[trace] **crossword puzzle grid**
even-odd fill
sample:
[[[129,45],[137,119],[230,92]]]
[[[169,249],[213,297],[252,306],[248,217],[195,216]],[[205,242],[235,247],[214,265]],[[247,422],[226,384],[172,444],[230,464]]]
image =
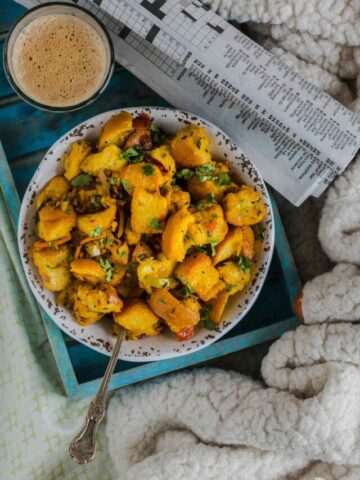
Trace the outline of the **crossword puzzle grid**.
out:
[[[173,77],[179,66],[178,62],[166,54],[167,53],[172,54],[174,51],[174,47],[170,41],[164,53],[149,42],[130,30],[126,36],[122,37],[121,34],[126,27],[121,21],[115,20],[116,10],[119,5],[117,2],[111,1],[106,2],[106,12],[91,1],[87,0],[81,0],[77,3],[86,8],[96,15],[107,27],[110,31],[119,36],[129,45],[143,55],[147,59],[157,66],[161,71],[171,77]],[[147,32],[145,25],[143,28],[143,33]],[[105,7],[105,2],[103,2],[103,6]]]
[[[104,0],[102,4],[108,13],[121,21],[132,31],[128,38],[123,38],[147,58],[149,54],[152,61],[158,61],[159,59],[154,57],[161,57],[166,63],[181,62],[187,52],[186,48],[169,35],[154,24],[135,9],[130,6],[127,2],[123,1],[114,2],[113,0]],[[154,49],[151,44],[159,49],[163,53],[157,52],[156,48]],[[140,40],[145,38],[146,42]],[[167,55],[171,59],[166,59]],[[141,39],[137,38],[138,35]]]
[[[217,38],[227,25],[223,20],[214,13],[205,9],[203,5],[192,2],[184,8],[181,8],[186,2],[156,1],[151,4],[161,3],[163,17],[161,21],[179,34],[194,46],[202,50],[206,50]],[[147,36],[153,28],[155,33],[151,41],[162,50],[163,45],[172,47],[172,51],[164,53],[176,56],[175,60],[180,61],[184,52],[185,48],[176,40],[154,24],[128,2],[125,0],[101,0],[101,7],[110,15],[123,22],[143,38]],[[145,10],[145,2],[142,1],[140,5]],[[171,45],[172,43],[176,45],[175,51]]]
[[[203,6],[199,5],[192,1],[186,8],[179,10],[180,4],[176,6],[179,8],[170,8],[164,18],[164,23],[171,27],[184,37],[188,41],[193,45],[202,50],[207,50],[212,43],[216,40],[220,33],[211,29],[208,24],[220,25],[218,16],[212,12],[204,10]]]
[[[93,1],[89,0],[80,0],[76,3],[81,6],[85,8],[95,15],[99,20],[103,22],[106,27],[114,34],[118,35],[124,26],[120,21],[116,21],[110,14],[99,8],[96,4],[96,0]]]
[[[179,63],[174,60],[169,56],[165,54],[153,45],[140,37],[133,32],[130,32],[124,40],[131,46],[149,60],[170,77],[173,77],[179,67]]]

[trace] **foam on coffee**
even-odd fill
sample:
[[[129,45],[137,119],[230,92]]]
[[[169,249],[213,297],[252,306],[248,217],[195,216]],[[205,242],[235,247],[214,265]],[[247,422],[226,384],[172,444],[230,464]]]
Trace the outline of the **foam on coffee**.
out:
[[[101,86],[107,73],[106,49],[101,37],[92,27],[82,20],[70,14],[48,14],[35,19],[26,26],[15,41],[12,56],[13,71],[16,82],[21,90],[32,99],[47,106],[64,107],[75,105],[91,97]]]

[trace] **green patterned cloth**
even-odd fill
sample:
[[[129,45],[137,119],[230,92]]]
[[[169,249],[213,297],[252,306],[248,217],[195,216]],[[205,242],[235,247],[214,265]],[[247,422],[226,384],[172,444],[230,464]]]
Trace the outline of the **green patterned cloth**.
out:
[[[75,401],[66,398],[64,392],[37,305],[26,283],[18,253],[15,235],[5,205],[4,198],[0,195],[0,272],[1,284],[0,307],[0,392],[1,398],[0,419],[2,432],[0,439],[0,478],[5,480],[84,480],[93,479],[110,480],[114,478],[112,466],[108,456],[103,428],[101,426],[98,435],[98,453],[95,461],[87,466],[80,466],[74,463],[67,453],[68,445],[72,437],[80,427],[85,415],[89,400]]]

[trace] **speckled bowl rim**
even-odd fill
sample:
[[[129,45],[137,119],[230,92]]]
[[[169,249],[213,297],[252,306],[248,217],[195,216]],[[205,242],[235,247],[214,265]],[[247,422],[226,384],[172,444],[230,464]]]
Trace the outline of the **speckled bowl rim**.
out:
[[[29,245],[35,240],[34,229],[34,203],[36,195],[52,176],[61,172],[61,157],[70,144],[79,138],[90,137],[92,133],[102,126],[108,118],[124,109],[135,115],[144,112],[153,116],[158,124],[169,131],[178,129],[189,123],[195,123],[204,126],[212,138],[212,151],[216,159],[220,156],[230,161],[232,171],[237,176],[243,178],[245,183],[261,192],[269,213],[263,223],[265,227],[265,240],[263,241],[256,272],[250,285],[232,297],[225,311],[225,318],[212,332],[203,328],[198,331],[193,339],[185,342],[176,341],[171,333],[167,332],[154,337],[148,337],[135,341],[126,341],[118,358],[125,361],[142,362],[169,359],[198,351],[213,343],[231,330],[248,312],[255,302],[264,284],[271,262],[275,240],[275,229],[273,213],[270,198],[265,184],[257,169],[230,137],[212,123],[190,112],[163,107],[134,107],[113,110],[98,115],[82,122],[58,139],[44,156],[32,178],[25,193],[20,210],[18,230],[18,244],[22,262],[28,283],[37,301],[53,321],[69,336],[98,352],[110,355],[116,338],[111,333],[111,325],[103,320],[87,327],[80,326],[68,310],[57,305],[54,294],[43,287],[34,265],[28,254]],[[167,123],[172,116],[173,128]],[[60,157],[57,150],[63,150]]]

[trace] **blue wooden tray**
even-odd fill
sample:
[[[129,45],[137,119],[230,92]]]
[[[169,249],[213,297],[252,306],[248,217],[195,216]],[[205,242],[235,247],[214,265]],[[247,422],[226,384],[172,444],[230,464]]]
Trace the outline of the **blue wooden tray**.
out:
[[[145,85],[124,69],[118,66],[107,89],[99,99],[88,107],[76,112],[65,114],[55,114],[34,109],[20,100],[12,91],[6,80],[2,67],[0,67],[0,136],[8,161],[0,149],[0,185],[15,225],[17,222],[20,200],[38,164],[47,148],[58,138],[68,130],[82,121],[104,111],[132,106],[151,105],[167,106],[166,102]],[[295,327],[296,319],[292,310],[292,304],[301,286],[294,262],[276,206],[273,201],[276,229],[276,248],[268,277],[258,300],[246,317],[230,332],[216,343],[200,351],[178,358],[142,364],[122,361],[118,362],[109,388],[114,389],[182,368],[195,365],[276,338],[286,331]],[[73,397],[92,395],[96,393],[109,358],[100,354],[77,342],[63,333],[44,313],[44,323],[65,389],[67,395]],[[0,0],[0,55],[2,51],[5,34],[12,22],[25,10],[11,0]]]

